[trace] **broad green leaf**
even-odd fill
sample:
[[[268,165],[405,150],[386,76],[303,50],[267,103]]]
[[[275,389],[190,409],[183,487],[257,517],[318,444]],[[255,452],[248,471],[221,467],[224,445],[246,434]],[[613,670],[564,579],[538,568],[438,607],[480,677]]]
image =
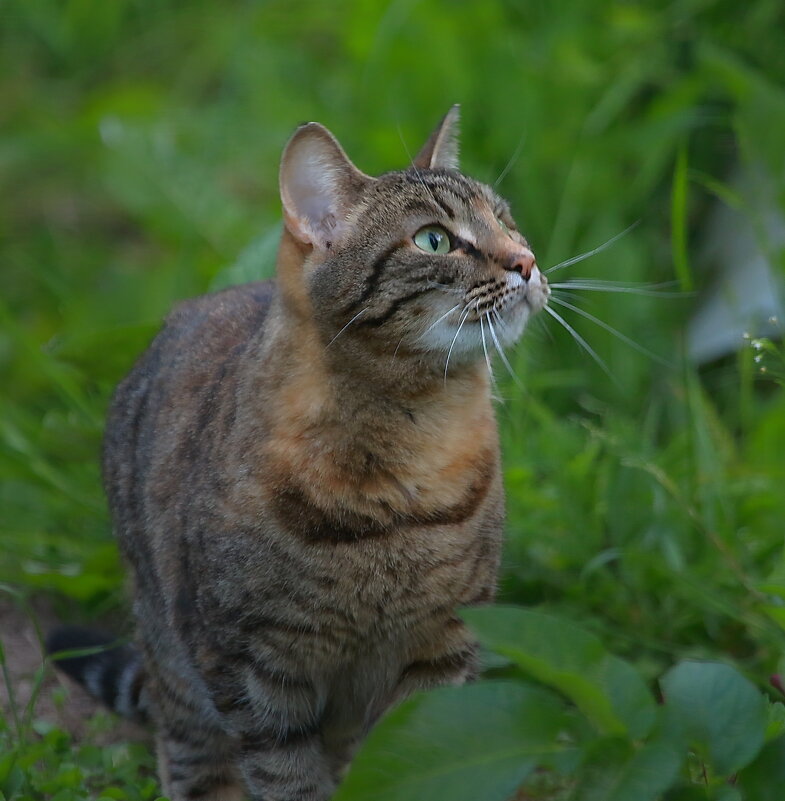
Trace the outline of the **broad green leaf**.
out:
[[[447,688],[416,696],[386,716],[373,731],[354,762],[334,801],[477,801],[506,801],[543,758],[559,749],[555,739],[565,724],[565,711],[559,699],[547,691],[513,682],[489,681],[458,688]]]
[[[683,759],[678,750],[670,743],[660,740],[647,744],[637,752],[628,742],[617,740],[596,742],[591,748],[586,761],[579,772],[577,784],[569,801],[655,801],[677,778]]]
[[[569,621],[536,611],[514,607],[497,606],[464,610],[463,617],[478,635],[483,645],[508,657],[534,678],[560,691],[574,702],[602,733],[609,735],[628,735],[634,738],[644,737],[650,730],[656,717],[654,701],[642,678],[628,663],[607,653],[598,638]]]
[[[688,742],[696,746],[701,754],[710,764],[713,771],[722,776],[730,776],[750,762],[763,746],[767,722],[767,707],[765,699],[752,683],[730,666],[718,663],[685,661],[670,670],[661,681],[666,703],[667,717],[672,731],[680,732]]]

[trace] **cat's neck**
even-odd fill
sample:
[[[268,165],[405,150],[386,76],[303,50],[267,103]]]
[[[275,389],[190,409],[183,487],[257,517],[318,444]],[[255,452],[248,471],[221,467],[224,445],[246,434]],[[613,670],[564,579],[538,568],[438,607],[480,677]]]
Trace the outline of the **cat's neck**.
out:
[[[444,355],[439,360],[400,348],[396,351],[350,337],[327,343],[311,320],[293,318],[290,308],[280,300],[272,310],[263,341],[265,382],[288,408],[301,407],[313,424],[319,419],[331,424],[341,421],[353,429],[366,426],[376,429],[395,428],[424,414],[438,416],[446,423],[485,414],[491,407],[489,378],[485,362],[475,361],[468,364],[452,364],[446,375],[443,366]]]
[[[429,514],[435,509],[461,504],[482,476],[489,476],[498,462],[498,442],[485,365],[470,365],[447,377],[432,375],[410,384],[386,380],[378,363],[374,366],[349,365],[336,370],[315,330],[297,330],[296,334],[276,315],[264,362],[263,390],[249,397],[263,421],[266,474],[275,487],[293,487],[314,506],[337,515],[360,515],[387,527],[395,519]]]
[[[411,352],[363,351],[362,339],[326,342],[308,312],[308,299],[298,286],[287,286],[284,277],[255,359],[260,371],[246,388],[247,410],[254,408],[264,424],[268,464],[282,480],[299,484],[320,507],[334,506],[378,516],[380,521],[392,514],[408,514],[436,503],[457,501],[476,480],[476,463],[493,464],[497,458],[498,441],[485,362],[452,367],[445,378],[444,368]]]

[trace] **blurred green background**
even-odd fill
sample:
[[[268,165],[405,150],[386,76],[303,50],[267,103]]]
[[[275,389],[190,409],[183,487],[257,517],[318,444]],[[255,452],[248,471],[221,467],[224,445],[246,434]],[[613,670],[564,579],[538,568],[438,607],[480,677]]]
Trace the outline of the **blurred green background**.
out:
[[[779,280],[785,268],[782,246],[768,236],[764,218],[785,210],[785,13],[781,0],[644,2],[469,0],[227,2],[215,0],[1,0],[0,5],[0,382],[0,579],[28,595],[47,594],[70,616],[93,617],[123,606],[122,577],[101,491],[98,461],[107,398],[175,301],[222,285],[271,275],[278,229],[277,165],[285,140],[300,121],[317,119],[333,130],[360,168],[371,174],[404,166],[451,103],[463,104],[463,169],[476,178],[499,184],[544,268],[594,248],[639,220],[639,225],[602,253],[553,276],[668,284],[666,296],[571,290],[561,296],[666,360],[665,367],[569,309],[555,307],[603,360],[614,380],[551,318],[538,319],[510,359],[524,388],[519,389],[497,364],[509,515],[502,599],[551,609],[583,622],[651,677],[680,656],[711,656],[733,660],[761,684],[784,653],[785,583],[783,556],[785,417],[781,354],[775,341],[739,340],[726,356],[698,369],[685,358],[685,330],[722,268],[746,269],[701,258],[712,213],[725,205],[751,230]],[[773,188],[765,210],[752,206],[729,178],[744,169],[762,171]]]

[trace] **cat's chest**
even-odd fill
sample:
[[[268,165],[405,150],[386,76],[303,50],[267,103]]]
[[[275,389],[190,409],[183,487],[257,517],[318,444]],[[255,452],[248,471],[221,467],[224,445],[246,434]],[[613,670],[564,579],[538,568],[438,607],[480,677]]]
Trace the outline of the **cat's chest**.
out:
[[[467,519],[482,500],[499,469],[497,434],[493,413],[485,398],[477,397],[477,402],[445,403],[435,407],[383,417],[373,413],[335,419],[310,420],[297,402],[283,408],[271,422],[268,433],[254,457],[256,468],[247,472],[251,481],[257,481],[266,510],[285,527],[309,530],[313,539],[356,539],[405,526],[459,523]]]
[[[247,503],[239,527],[203,544],[211,554],[208,571],[233,598],[237,610],[262,605],[266,615],[279,611],[287,617],[296,611],[298,625],[315,627],[314,639],[320,643],[325,631],[340,640],[339,652],[363,649],[369,641],[405,641],[413,636],[427,641],[452,617],[455,606],[487,600],[494,584],[503,524],[503,498],[500,478],[495,461],[464,500],[430,516],[401,516],[385,527],[372,518],[344,512],[329,513],[305,503],[302,497],[287,497],[283,513],[270,501]]]
[[[279,540],[267,541],[272,547],[265,558],[267,570],[259,585],[260,592],[270,592],[270,572],[282,573],[285,565],[297,564],[297,587],[288,581],[288,602],[299,604],[304,616],[317,631],[315,642],[326,632],[340,641],[339,654],[366,652],[374,642],[399,642],[402,648],[419,647],[440,633],[453,617],[455,607],[475,602],[482,588],[493,583],[497,563],[500,538],[496,510],[483,516],[484,528],[478,532],[471,524],[430,530],[412,528],[383,537],[348,543],[327,543],[302,547]],[[274,594],[282,598],[287,591],[282,585]]]

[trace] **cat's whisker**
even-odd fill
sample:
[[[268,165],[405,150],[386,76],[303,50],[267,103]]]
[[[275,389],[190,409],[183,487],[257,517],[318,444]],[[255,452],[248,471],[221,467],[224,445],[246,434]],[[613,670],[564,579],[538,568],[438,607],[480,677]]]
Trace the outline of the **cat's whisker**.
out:
[[[523,389],[522,383],[515,373],[500,343],[489,314],[488,321],[489,329],[497,352],[511,377],[518,388]],[[497,318],[497,322],[501,320],[499,313],[496,309],[492,309],[493,314]]]
[[[637,288],[662,289],[678,286],[678,282],[674,280],[654,283],[634,282],[630,282],[584,277],[565,278],[563,283],[571,284],[576,283],[584,283],[594,286],[615,286]]]
[[[609,369],[607,365],[579,333],[560,315],[555,310],[549,306],[544,306],[544,310],[561,324],[575,340],[594,360],[615,384],[619,386],[618,382]]]
[[[561,269],[589,258],[612,246],[616,242],[636,227],[641,222],[638,220],[620,233],[593,249],[559,263],[545,270],[544,273],[546,275],[557,270]]]
[[[455,334],[451,342],[446,359],[444,374],[444,381],[446,385],[450,357],[461,330],[472,308],[472,304],[476,305],[477,301],[476,299],[469,302],[462,311],[458,326]]]
[[[450,294],[463,295],[464,291],[460,289],[450,285],[442,284],[436,281],[428,280],[427,284],[429,288],[437,289]]]
[[[420,341],[437,325],[448,316],[459,308],[462,304],[458,303],[452,307],[431,324],[418,336],[416,341]],[[397,356],[398,352],[403,343],[405,336],[404,334],[401,338],[393,354],[393,361]]]
[[[485,336],[485,328],[483,319],[489,312],[483,312],[479,319],[481,331],[481,338],[484,355],[489,375],[494,391],[496,390],[496,384],[489,355],[487,348]]]
[[[556,342],[553,331],[546,318],[541,315],[536,315],[532,321],[533,327],[537,327],[541,333],[545,336],[550,343],[554,344]]]
[[[634,349],[666,367],[673,369],[674,365],[669,362],[655,353],[646,348],[595,316],[577,306],[562,299],[552,296],[551,301],[571,310],[606,330]]]
[[[437,208],[439,205],[433,192],[430,187],[426,184],[422,177],[420,173],[420,169],[412,164],[411,168],[414,172],[415,176],[423,187],[427,192],[430,196],[434,203]]]
[[[417,340],[419,341],[423,339],[432,329],[453,312],[459,308],[462,305],[459,303],[454,306],[442,315],[435,321],[431,324],[418,336]],[[396,348],[396,354],[398,349]]]
[[[402,345],[406,335],[404,334],[400,339],[393,353],[392,359],[392,363],[397,358],[397,354],[401,346]]]
[[[508,326],[497,309],[492,309],[492,310],[495,317],[500,326],[504,329],[508,329]]]
[[[550,283],[551,289],[594,291],[599,292],[633,294],[641,296],[679,298],[691,296],[695,293],[666,291],[663,287],[672,286],[675,282],[666,282],[659,284],[642,284],[638,285],[618,283],[610,281],[606,282],[598,280],[586,280],[577,279],[556,283]]]
[[[495,190],[497,187],[517,161],[519,157],[526,139],[527,132],[523,132],[514,150],[512,155],[505,166],[502,171],[492,185]]]
[[[368,311],[370,307],[366,307],[352,317],[338,332],[330,341],[326,347],[328,348],[339,338],[342,333],[364,313]]]

